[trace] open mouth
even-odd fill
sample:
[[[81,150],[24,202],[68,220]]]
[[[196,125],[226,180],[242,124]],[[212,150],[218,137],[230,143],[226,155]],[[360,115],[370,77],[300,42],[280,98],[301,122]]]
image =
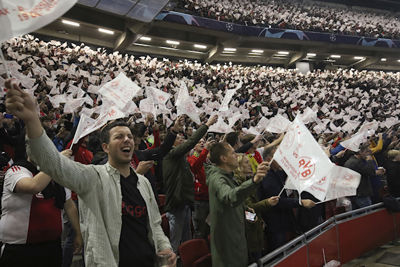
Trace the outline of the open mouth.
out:
[[[120,150],[122,150],[122,152],[126,153],[130,153],[132,149],[130,148],[132,147],[124,147]]]

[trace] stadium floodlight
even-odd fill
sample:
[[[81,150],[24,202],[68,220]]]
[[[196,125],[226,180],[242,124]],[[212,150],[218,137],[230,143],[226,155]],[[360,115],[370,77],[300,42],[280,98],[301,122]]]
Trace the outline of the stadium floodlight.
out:
[[[224,51],[227,52],[235,52],[238,50],[235,48],[224,48]]]
[[[205,45],[198,44],[194,44],[194,47],[198,49],[207,49],[207,46]]]
[[[152,38],[145,36],[143,36],[139,39],[142,41],[151,41],[152,39]]]
[[[337,58],[338,59],[342,57],[339,55],[332,55],[329,57],[333,58]]]
[[[114,31],[109,30],[102,28],[98,28],[98,31],[106,34],[113,35],[114,33]]]
[[[317,54],[315,53],[307,53],[307,56],[310,57],[316,57]]]
[[[278,51],[278,54],[281,55],[289,55],[289,52],[287,51]]]
[[[62,19],[62,23],[65,24],[70,25],[75,27],[79,27],[80,25],[80,23],[75,22],[68,20]]]
[[[382,63],[383,62],[386,62],[388,60],[385,58],[381,58]]]
[[[172,45],[179,45],[180,43],[180,42],[172,40],[166,40],[166,43]]]

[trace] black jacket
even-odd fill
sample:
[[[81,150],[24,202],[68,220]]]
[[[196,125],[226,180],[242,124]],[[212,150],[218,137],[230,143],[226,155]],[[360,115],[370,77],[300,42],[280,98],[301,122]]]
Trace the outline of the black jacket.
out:
[[[400,162],[387,160],[385,163],[386,174],[387,178],[388,188],[391,195],[395,197],[400,197]]]
[[[284,190],[281,195],[278,204],[275,206],[270,208],[266,213],[262,215],[263,220],[267,223],[267,229],[268,233],[281,232],[295,231],[295,218],[293,212],[293,208],[300,207],[299,200],[294,198],[289,198],[286,193],[286,190]],[[271,169],[264,178],[258,190],[259,199],[262,200],[274,196],[278,196],[278,195],[284,186],[287,176],[284,171],[274,171]]]
[[[372,196],[373,194],[371,182],[371,177],[375,176],[376,174],[374,166],[372,161],[368,161],[361,159],[359,159],[355,156],[353,156],[348,159],[344,165],[344,167],[351,169],[361,174],[361,178],[360,183],[357,189],[357,197],[361,197]]]

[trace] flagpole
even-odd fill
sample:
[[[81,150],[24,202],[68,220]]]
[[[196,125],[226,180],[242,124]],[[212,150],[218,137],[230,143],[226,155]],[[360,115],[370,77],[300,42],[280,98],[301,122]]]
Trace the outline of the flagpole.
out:
[[[328,200],[322,201],[315,203],[316,205],[319,204],[327,202],[332,200],[334,199],[330,199]]]
[[[6,61],[1,48],[0,49],[0,56],[3,63],[4,69],[5,69],[7,78],[11,78],[11,73],[6,63]]]
[[[280,196],[283,192],[285,188],[283,187],[278,196],[279,198]]]

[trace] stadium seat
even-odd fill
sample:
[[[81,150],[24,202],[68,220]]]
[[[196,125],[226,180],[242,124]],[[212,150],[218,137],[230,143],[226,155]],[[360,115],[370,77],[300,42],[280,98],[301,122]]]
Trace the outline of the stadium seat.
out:
[[[203,239],[193,239],[185,242],[180,245],[178,249],[180,257],[181,257],[183,267],[204,266],[209,266],[211,265],[206,265],[207,262],[211,262],[211,257],[206,241]],[[210,259],[207,259],[206,255],[210,255]],[[196,261],[196,266],[195,264]]]
[[[209,254],[203,256],[197,260],[193,263],[193,267],[211,267],[212,265],[211,253],[207,253]]]

